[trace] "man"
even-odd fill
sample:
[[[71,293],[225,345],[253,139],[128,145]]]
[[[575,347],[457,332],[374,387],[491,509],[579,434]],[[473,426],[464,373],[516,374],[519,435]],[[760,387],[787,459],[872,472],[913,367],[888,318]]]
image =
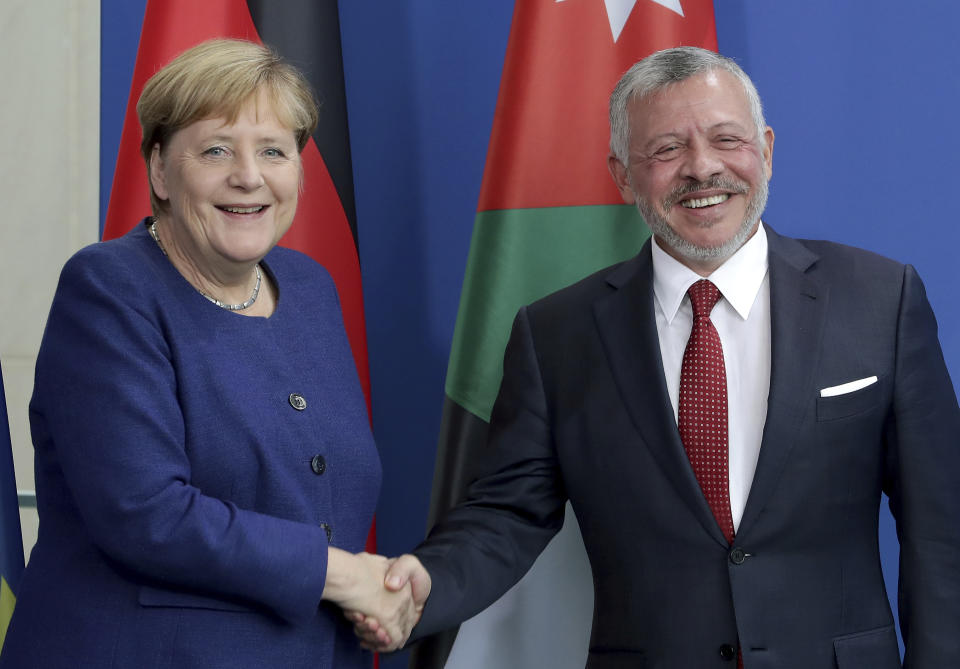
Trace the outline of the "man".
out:
[[[625,202],[636,202],[654,238],[634,257],[520,310],[505,355],[503,381],[490,423],[490,469],[420,547],[394,564],[388,587],[411,579],[421,600],[433,585],[414,637],[435,632],[480,612],[521,577],[560,526],[567,498],[577,514],[593,573],[596,598],[588,667],[704,668],[740,665],[752,669],[884,669],[902,666],[880,566],[876,525],[882,490],[889,495],[901,543],[900,617],[909,668],[960,668],[960,409],[939,346],[935,320],[915,270],[870,253],[830,243],[787,239],[761,222],[772,165],[774,132],[766,126],[755,86],[734,62],[707,50],[680,48],[655,53],[628,70],[612,94],[610,171]],[[370,644],[376,624],[359,626]]]

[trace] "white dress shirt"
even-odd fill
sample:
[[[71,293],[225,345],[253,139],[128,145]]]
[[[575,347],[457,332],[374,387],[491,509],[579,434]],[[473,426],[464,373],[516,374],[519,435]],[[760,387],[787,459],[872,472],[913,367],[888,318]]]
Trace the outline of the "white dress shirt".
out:
[[[711,319],[718,332],[722,344],[728,391],[729,468],[730,505],[735,530],[739,527],[757,464],[767,409],[771,361],[771,332],[767,237],[761,222],[756,233],[732,256],[708,277],[723,294],[711,313]],[[656,322],[667,388],[676,420],[683,354],[692,328],[692,309],[687,289],[702,277],[669,255],[659,247],[654,238],[652,245]]]

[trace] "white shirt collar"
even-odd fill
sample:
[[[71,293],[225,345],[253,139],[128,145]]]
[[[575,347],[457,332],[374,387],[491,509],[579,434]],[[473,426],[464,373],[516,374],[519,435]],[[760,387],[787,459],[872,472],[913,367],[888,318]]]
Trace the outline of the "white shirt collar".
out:
[[[708,277],[716,286],[742,319],[746,320],[768,270],[768,243],[763,224],[759,223],[756,233],[739,249]],[[655,296],[668,323],[672,322],[677,313],[689,287],[703,277],[684,265],[668,254],[659,246],[654,237],[652,241],[652,253]]]

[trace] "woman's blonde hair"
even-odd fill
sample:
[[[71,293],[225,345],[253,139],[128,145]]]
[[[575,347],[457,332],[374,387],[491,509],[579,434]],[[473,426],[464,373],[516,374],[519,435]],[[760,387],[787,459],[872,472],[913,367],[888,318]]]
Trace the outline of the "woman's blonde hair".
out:
[[[137,112],[142,131],[141,153],[146,163],[149,180],[151,155],[156,145],[162,151],[174,133],[197,120],[222,117],[232,124],[249,101],[261,93],[267,94],[279,121],[293,131],[299,152],[303,150],[318,122],[317,106],[308,82],[298,70],[286,62],[272,49],[249,41],[230,39],[214,39],[202,43],[183,52],[148,80],[137,103]],[[151,205],[155,215],[160,213],[165,205],[155,194],[151,186]]]

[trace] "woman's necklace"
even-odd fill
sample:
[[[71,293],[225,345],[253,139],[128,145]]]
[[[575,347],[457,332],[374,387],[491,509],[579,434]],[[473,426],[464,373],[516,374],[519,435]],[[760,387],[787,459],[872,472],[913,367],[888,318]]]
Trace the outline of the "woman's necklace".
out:
[[[198,289],[196,289],[201,295],[217,306],[224,309],[232,311],[241,311],[246,309],[253,305],[257,299],[260,291],[262,280],[262,275],[259,266],[259,262],[254,267],[256,275],[256,281],[251,295],[249,299],[242,303],[232,304],[225,303],[209,295]],[[155,241],[165,257],[167,253],[158,235],[156,228],[156,220],[154,219],[148,228],[151,236]]]

